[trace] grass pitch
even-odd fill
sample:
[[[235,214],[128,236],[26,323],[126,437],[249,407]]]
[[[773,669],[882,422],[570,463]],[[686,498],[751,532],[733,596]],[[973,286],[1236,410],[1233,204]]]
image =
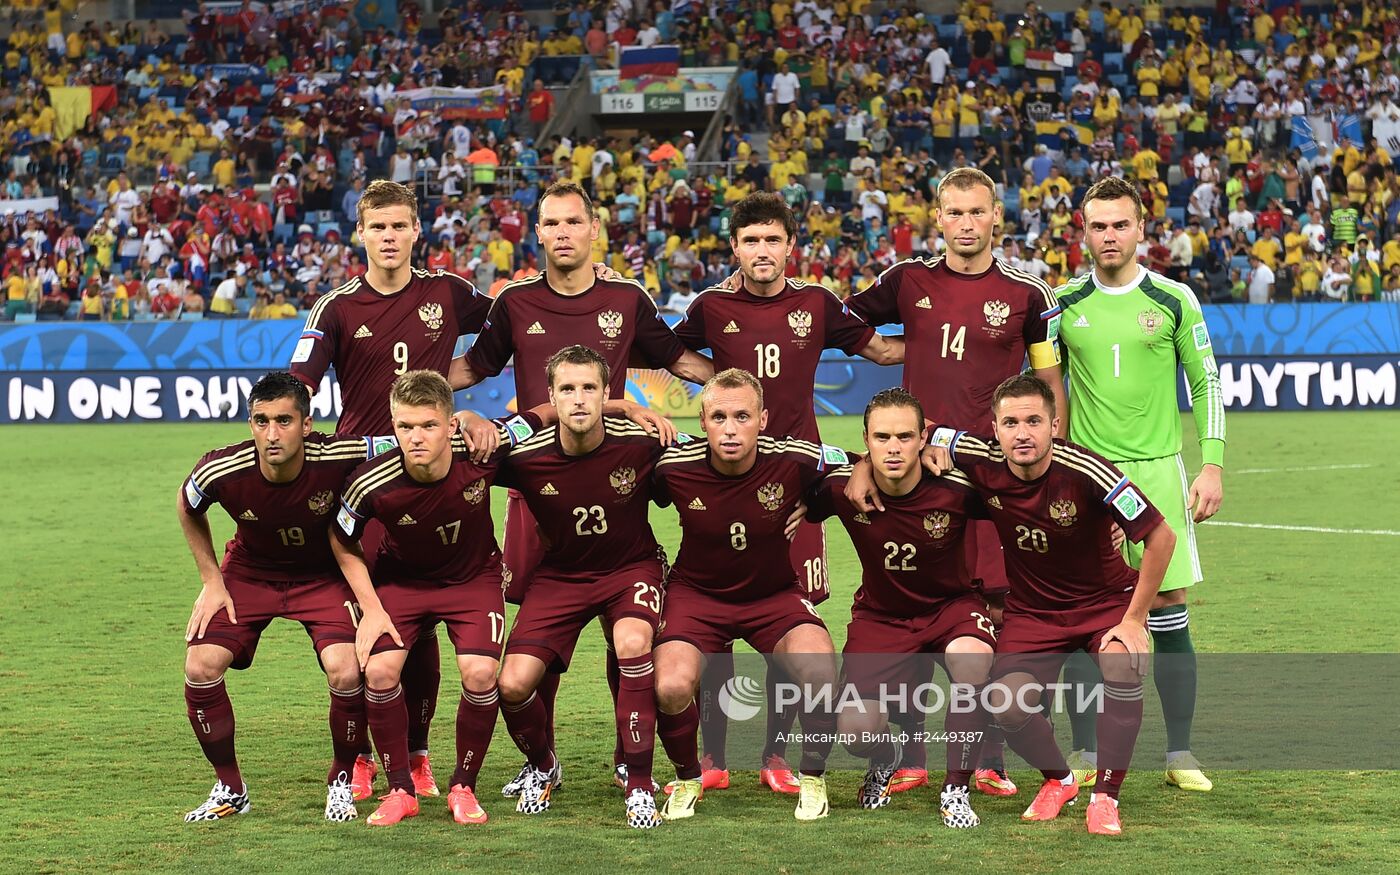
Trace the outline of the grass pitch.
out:
[[[327,758],[325,685],[303,631],[283,622],[269,628],[252,670],[230,675],[241,763],[254,800],[252,813],[225,823],[185,825],[181,814],[201,802],[213,780],[187,725],[181,691],[183,631],[199,582],[175,521],[175,490],[202,451],[248,437],[244,425],[20,426],[0,432],[6,459],[0,515],[0,756],[8,766],[0,822],[0,872],[161,871],[292,872],[494,869],[612,870],[684,866],[696,871],[913,871],[947,867],[1001,872],[1082,870],[1184,872],[1316,870],[1382,872],[1400,870],[1400,853],[1389,827],[1400,804],[1400,775],[1390,772],[1211,772],[1217,790],[1201,796],[1168,789],[1157,771],[1135,770],[1123,790],[1125,837],[1105,841],[1085,834],[1080,806],[1050,825],[1018,822],[1039,776],[1012,765],[1022,795],[1009,799],[974,798],[983,826],[965,834],[941,827],[933,790],[901,794],[882,812],[860,812],[854,801],[860,775],[845,771],[831,776],[832,815],[816,825],[792,819],[793,799],[758,790],[755,771],[734,771],[733,787],[706,798],[695,819],[639,834],[625,828],[620,795],[610,783],[611,713],[597,632],[586,631],[559,698],[559,744],[568,779],[551,812],[528,819],[495,793],[521,761],[500,723],[479,786],[491,823],[471,829],[452,824],[443,799],[426,801],[418,819],[372,834],[361,822],[329,825],[321,819]],[[1400,607],[1393,585],[1400,527],[1400,468],[1392,449],[1400,413],[1233,414],[1222,522],[1339,530],[1319,532],[1207,525],[1199,535],[1207,580],[1190,595],[1195,642],[1202,652],[1396,650]],[[849,543],[836,525],[828,537],[834,597],[821,609],[840,647],[858,571]],[[433,745],[440,780],[450,773],[457,679],[447,662]],[[827,442],[858,446],[859,419],[823,419]],[[673,510],[653,509],[657,533],[673,555],[679,535]],[[218,539],[232,528],[222,511],[211,514]],[[668,769],[658,744],[658,776]],[[747,765],[735,751],[730,768]]]

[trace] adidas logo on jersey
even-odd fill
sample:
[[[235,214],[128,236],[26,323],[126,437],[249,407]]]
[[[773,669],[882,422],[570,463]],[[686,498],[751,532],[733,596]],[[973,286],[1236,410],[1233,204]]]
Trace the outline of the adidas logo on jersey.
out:
[[[924,296],[916,302],[916,307],[922,309],[932,309],[931,299],[927,296]]]
[[[859,512],[852,517],[854,522],[865,525],[871,525],[871,520],[865,512]]]
[[[987,503],[989,506],[1000,510],[1003,508],[998,496],[994,496],[987,500]]]
[[[723,333],[739,333],[741,328],[732,320],[723,328]]]
[[[526,333],[530,335],[541,335],[545,334],[545,330],[537,320],[529,326]]]
[[[539,494],[546,496],[556,496],[559,494],[556,488],[550,483],[546,483],[540,490]]]
[[[353,336],[354,339],[360,339],[372,337],[372,333],[366,325],[362,324],[355,332]]]
[[[696,497],[689,503],[688,508],[694,510],[702,511],[707,509],[706,507],[699,497]]]
[[[246,509],[238,518],[244,521],[256,521],[259,519],[251,509]]]
[[[1077,320],[1073,323],[1073,327],[1080,328],[1089,328],[1090,324],[1085,315],[1080,315]]]
[[[398,520],[397,525],[402,526],[416,524],[416,520],[406,513]]]

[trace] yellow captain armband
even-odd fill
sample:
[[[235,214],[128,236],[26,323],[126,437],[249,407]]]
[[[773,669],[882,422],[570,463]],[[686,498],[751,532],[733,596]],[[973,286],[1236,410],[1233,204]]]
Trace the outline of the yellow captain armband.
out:
[[[1052,341],[1045,341],[1033,344],[1028,347],[1028,356],[1031,367],[1037,370],[1057,366],[1061,363],[1058,345]]]

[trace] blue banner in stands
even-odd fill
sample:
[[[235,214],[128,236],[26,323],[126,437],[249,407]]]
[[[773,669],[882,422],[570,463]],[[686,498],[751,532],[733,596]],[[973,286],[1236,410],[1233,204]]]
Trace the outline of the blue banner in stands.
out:
[[[301,331],[300,321],[207,320],[194,322],[109,324],[105,323],[56,322],[0,326],[0,422],[169,421],[245,417],[244,399],[254,379],[269,370],[286,367]],[[1400,303],[1365,304],[1231,305],[1207,307],[1206,315],[1218,359],[1227,410],[1266,410],[1395,408],[1400,372]],[[872,393],[899,382],[899,372],[828,350],[814,380],[819,414],[858,414]],[[627,389],[630,398],[672,415],[691,416],[699,409],[694,387],[659,371],[630,371]],[[513,372],[508,371],[458,395],[458,404],[495,415],[514,406]],[[331,374],[316,395],[316,417],[331,418],[339,414],[339,387]],[[899,326],[886,326],[882,332],[899,333]]]

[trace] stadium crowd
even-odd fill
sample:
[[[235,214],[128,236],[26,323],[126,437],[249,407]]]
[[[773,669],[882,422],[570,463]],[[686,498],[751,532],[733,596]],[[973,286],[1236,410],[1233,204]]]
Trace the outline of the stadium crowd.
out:
[[[1110,172],[1134,178],[1148,207],[1148,235],[1139,257],[1155,270],[1190,282],[1208,302],[1400,300],[1400,188],[1392,162],[1400,129],[1400,21],[1394,9],[1375,1],[1314,6],[1261,0],[1186,7],[1085,2],[1071,13],[1043,12],[1034,1],[1007,15],[984,0],[964,0],[955,14],[936,16],[917,3],[875,10],[866,0],[717,0],[685,6],[629,0],[555,5],[552,24],[537,25],[515,3],[450,5],[428,21],[414,0],[401,1],[398,30],[360,28],[349,5],[325,5],[282,17],[260,8],[190,11],[184,34],[170,34],[154,23],[79,22],[58,2],[14,5],[0,76],[0,240],[6,318],[150,319],[194,314],[293,319],[320,295],[365,270],[353,226],[358,194],[373,177],[414,183],[424,193],[420,263],[459,272],[493,294],[508,281],[539,270],[532,221],[541,187],[562,176],[579,181],[596,197],[604,221],[594,258],[643,283],[662,307],[681,312],[697,292],[733,271],[727,232],[730,207],[757,189],[777,190],[805,219],[789,273],[846,295],[870,286],[881,269],[943,248],[930,212],[938,179],[951,168],[976,165],[1001,183],[1005,215],[996,254],[1054,286],[1088,270],[1079,202],[1089,183]],[[680,44],[683,66],[737,65],[737,103],[723,130],[719,163],[701,163],[694,131],[667,140],[650,135],[536,139],[557,107],[545,81],[558,82],[578,54],[607,66],[615,46]],[[503,86],[509,110],[502,119],[464,120],[417,111],[400,92],[432,86]],[[67,133],[50,88],[102,87],[107,103]],[[1301,118],[1321,125],[1325,150],[1294,132]],[[214,64],[251,65],[257,76],[222,78]]]

